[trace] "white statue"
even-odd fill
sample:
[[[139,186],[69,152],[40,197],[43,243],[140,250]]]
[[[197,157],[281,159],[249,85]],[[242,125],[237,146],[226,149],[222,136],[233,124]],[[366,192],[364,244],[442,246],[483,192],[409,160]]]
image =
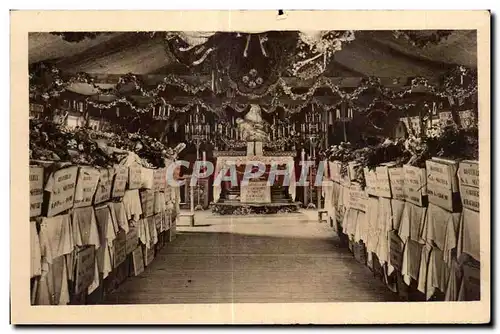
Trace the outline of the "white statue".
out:
[[[260,106],[256,105],[251,105],[250,111],[245,115],[244,119],[239,118],[236,120],[237,124],[242,136],[242,139],[248,142],[264,142],[269,140],[268,134],[264,131],[265,125],[265,121],[262,119]]]
[[[241,139],[247,142],[247,155],[262,155],[262,143],[269,140],[269,135],[265,131],[265,122],[262,118],[261,112],[261,108],[257,105],[251,105],[250,111],[245,115],[244,119],[238,118],[236,121],[239,130],[241,134]]]

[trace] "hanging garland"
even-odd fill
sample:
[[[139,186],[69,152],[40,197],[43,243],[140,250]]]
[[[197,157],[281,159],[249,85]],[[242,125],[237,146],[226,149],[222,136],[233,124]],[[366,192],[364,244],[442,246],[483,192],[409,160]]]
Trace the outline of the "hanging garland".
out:
[[[272,85],[261,95],[239,92],[239,94],[251,98],[259,98],[276,92],[277,87],[285,94],[294,100],[305,100],[313,96],[318,88],[323,87],[329,88],[331,92],[346,100],[356,100],[366,89],[375,88],[384,96],[391,99],[404,97],[412,93],[416,87],[424,87],[431,93],[444,97],[451,95],[456,98],[467,98],[477,92],[477,77],[474,71],[468,69],[463,66],[459,66],[451,71],[444,79],[444,87],[441,91],[434,85],[430,84],[426,78],[418,77],[412,79],[410,87],[398,92],[392,90],[381,85],[380,79],[373,77],[364,78],[354,92],[345,92],[328,77],[319,77],[305,93],[300,94],[294,93],[292,87],[288,86],[282,77],[276,83]],[[179,87],[185,92],[194,95],[211,87],[210,83],[206,82],[199,86],[193,86],[173,75],[168,75],[154,88],[148,90],[137,76],[132,74],[127,74],[119,78],[117,87],[109,89],[104,89],[95,84],[94,78],[85,73],[79,73],[68,80],[64,80],[60,75],[61,71],[53,66],[49,66],[49,70],[53,76],[52,85],[41,94],[46,93],[50,96],[57,96],[64,91],[66,87],[74,83],[85,83],[91,85],[98,95],[113,95],[120,96],[120,88],[129,83],[133,83],[135,88],[140,91],[142,97],[156,97],[170,85]],[[30,88],[30,92],[40,92],[41,86],[32,84]],[[463,87],[465,81],[469,82],[467,86]],[[30,80],[34,75],[30,73]]]
[[[367,89],[376,89],[379,94],[388,100],[406,97],[417,88],[423,87],[430,93],[440,97],[455,99],[462,101],[477,94],[477,76],[476,71],[460,66],[452,70],[444,79],[442,89],[437,87],[429,82],[426,78],[419,77],[412,79],[409,87],[400,91],[394,91],[381,85],[380,79],[372,77],[365,78],[353,92],[344,91],[328,77],[319,77],[305,93],[294,93],[292,87],[288,86],[283,78],[279,78],[276,83],[268,87],[267,91],[262,95],[239,93],[250,98],[258,98],[266,95],[275,94],[268,112],[274,112],[277,107],[284,107],[292,113],[298,112],[306,105],[310,103],[318,104],[328,110],[336,109],[343,101],[355,102]],[[94,78],[85,73],[79,73],[66,80],[62,78],[60,70],[54,66],[43,65],[39,67],[48,71],[52,79],[48,86],[34,83],[35,74],[30,72],[30,96],[39,95],[45,100],[58,96],[74,83],[85,83],[91,85],[98,95],[114,95],[119,98],[111,102],[101,103],[88,98],[86,102],[99,109],[108,109],[123,104],[127,105],[133,110],[140,113],[150,112],[157,105],[169,106],[173,112],[183,112],[190,110],[188,106],[179,108],[167,103],[159,94],[165,91],[168,85],[172,85],[181,88],[184,92],[194,95],[211,87],[208,82],[198,86],[194,86],[173,75],[167,75],[154,89],[147,89],[142,81],[136,75],[127,74],[119,78],[117,86],[109,89],[103,89],[96,84]],[[146,107],[139,107],[126,96],[121,96],[120,89],[131,82],[140,93],[142,97],[154,98]],[[336,104],[325,105],[314,99],[314,95],[319,87],[326,87],[340,98],[340,102]],[[301,100],[305,103],[295,107],[288,107],[279,100],[280,93],[285,95],[294,100]],[[215,108],[207,106],[201,99],[194,97],[191,106],[198,104],[211,111],[216,109],[220,112],[221,107]],[[231,105],[230,101],[220,106],[224,108]],[[412,105],[408,105],[402,109],[408,109]]]
[[[175,86],[181,88],[185,92],[193,95],[211,88],[210,83],[206,82],[203,83],[198,86],[194,86],[190,85],[181,79],[171,74],[169,74],[154,88],[150,90],[144,88],[144,84],[136,75],[132,74],[127,74],[119,78],[118,83],[115,90],[119,92],[121,87],[125,85],[130,83],[134,84],[135,89],[140,91],[141,95],[144,97],[154,97],[158,96],[160,92],[164,92],[168,85]]]
[[[66,80],[61,75],[61,70],[52,65],[40,64],[40,68],[48,71],[52,76],[51,84],[48,86],[33,83],[33,79],[36,77],[35,73],[30,73],[30,93],[38,95],[47,100],[51,97],[57,97],[70,86],[75,83],[84,83],[89,85],[95,90],[97,95],[114,95],[121,98],[121,88],[126,85],[132,83],[143,97],[156,97],[169,86],[175,86],[180,88],[185,92],[194,95],[211,87],[209,82],[205,82],[196,86],[191,85],[178,77],[171,74],[166,75],[156,87],[152,89],[147,89],[142,81],[135,74],[125,74],[119,78],[116,87],[108,89],[104,89],[95,83],[95,79],[90,75],[86,73],[80,72]]]

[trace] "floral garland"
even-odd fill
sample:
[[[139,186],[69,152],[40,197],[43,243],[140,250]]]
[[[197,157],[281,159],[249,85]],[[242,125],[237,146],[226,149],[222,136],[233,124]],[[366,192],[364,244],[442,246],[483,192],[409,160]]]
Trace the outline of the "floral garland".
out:
[[[271,85],[263,95],[268,95],[276,92],[277,90],[294,100],[301,100],[305,103],[294,108],[286,108],[293,113],[298,112],[309,103],[315,103],[329,110],[336,108],[344,101],[355,102],[362,93],[371,88],[376,88],[381,95],[388,99],[404,98],[413,92],[416,87],[424,87],[431,93],[439,97],[447,97],[462,100],[469,98],[477,93],[477,77],[476,72],[460,66],[451,71],[445,78],[443,87],[439,89],[425,78],[419,77],[412,79],[410,87],[404,90],[397,92],[381,85],[380,79],[372,77],[365,78],[353,92],[346,92],[342,90],[327,77],[319,77],[305,93],[300,94],[294,93],[291,87],[287,85],[284,79],[280,78],[275,84]],[[45,100],[58,96],[72,84],[78,82],[90,84],[96,90],[97,94],[106,95],[114,95],[119,98],[111,102],[101,103],[88,98],[86,102],[95,107],[101,109],[108,109],[121,104],[127,105],[133,110],[140,113],[150,112],[153,108],[159,104],[167,106],[176,112],[186,112],[193,104],[201,104],[204,108],[213,111],[221,108],[212,108],[203,103],[201,99],[193,98],[194,102],[185,107],[179,109],[166,102],[159,94],[164,91],[169,84],[179,87],[184,91],[193,95],[210,88],[210,84],[206,83],[200,86],[193,86],[173,75],[167,75],[154,89],[145,89],[143,83],[136,75],[127,74],[119,78],[117,86],[110,89],[103,89],[96,84],[91,76],[85,73],[79,73],[68,80],[64,80],[61,76],[61,71],[54,66],[42,65],[42,68],[48,68],[53,78],[51,83],[47,88],[30,82],[30,95],[38,94]],[[135,88],[145,97],[154,98],[146,107],[139,107],[127,97],[120,94],[120,87],[133,82]],[[332,93],[337,94],[342,101],[334,105],[325,105],[312,98],[319,87],[328,87]],[[270,110],[275,111],[277,107],[286,107],[276,98],[272,101]],[[239,93],[252,98],[260,98],[252,94]],[[232,103],[224,103],[221,107],[226,107]],[[34,78],[34,74],[30,72],[30,79]],[[464,87],[465,80],[468,84]]]
[[[165,100],[162,98],[157,98],[147,104],[147,106],[143,108],[137,106],[136,104],[125,97],[121,97],[116,100],[109,102],[104,103],[95,101],[90,98],[87,98],[86,101],[88,104],[98,109],[109,109],[115,107],[119,105],[126,105],[134,111],[138,113],[149,113],[152,109],[158,105],[159,101]]]
[[[226,205],[217,203],[213,203],[212,206],[212,213],[222,215],[238,215],[261,214],[277,214],[294,213],[298,211],[299,207],[294,204],[283,206],[271,206],[263,204],[262,206],[257,206],[257,207],[245,205],[235,206]]]
[[[198,86],[192,86],[185,82],[179,78],[171,74],[167,75],[156,87],[150,90],[145,89],[143,83],[136,75],[132,74],[127,74],[119,78],[117,87],[114,91],[119,92],[122,85],[125,85],[129,83],[133,83],[136,89],[140,91],[143,97],[155,97],[159,95],[159,93],[165,91],[168,85],[176,86],[181,88],[185,92],[194,95],[207,89],[210,89],[211,87],[210,83],[204,83]]]
[[[39,65],[41,69],[48,69],[52,76],[52,84],[44,90],[42,85],[38,85],[30,83],[30,93],[39,93],[42,98],[46,100],[51,97],[57,97],[63,92],[72,84],[77,83],[83,83],[91,85],[98,95],[113,95],[121,97],[120,88],[127,84],[132,83],[134,84],[135,89],[139,90],[143,97],[156,97],[167,88],[168,85],[179,87],[185,92],[194,95],[211,87],[210,83],[206,82],[198,86],[192,86],[175,75],[169,74],[154,88],[149,90],[144,88],[144,84],[135,74],[125,74],[118,79],[118,83],[116,87],[108,89],[104,89],[95,84],[95,79],[87,73],[80,72],[66,80],[62,78],[60,69],[52,65],[43,64]],[[30,80],[35,78],[35,73],[30,73]]]

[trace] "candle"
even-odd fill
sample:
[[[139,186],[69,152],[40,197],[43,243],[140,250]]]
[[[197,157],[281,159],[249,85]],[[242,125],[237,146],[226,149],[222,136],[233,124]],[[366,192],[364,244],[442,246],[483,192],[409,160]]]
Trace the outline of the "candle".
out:
[[[185,126],[185,133],[188,133],[189,132],[188,128],[189,130],[187,123]]]
[[[215,77],[214,72],[212,69],[211,78],[211,89],[214,93],[215,89]]]
[[[305,151],[306,150],[302,149],[301,154],[301,160],[304,161],[305,159]]]
[[[174,121],[174,132],[177,132],[177,125],[178,127],[177,121]]]
[[[204,150],[202,153],[202,158],[205,163],[206,160],[206,153]]]

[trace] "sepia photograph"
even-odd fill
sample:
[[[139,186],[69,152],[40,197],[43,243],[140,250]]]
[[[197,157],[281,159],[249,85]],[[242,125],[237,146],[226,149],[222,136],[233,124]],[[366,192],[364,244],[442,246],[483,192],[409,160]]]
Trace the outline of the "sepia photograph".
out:
[[[21,307],[29,310],[30,321],[42,321],[77,312],[59,321],[83,322],[140,321],[140,315],[157,308],[155,323],[302,323],[369,323],[373,322],[398,323],[466,322],[489,321],[490,303],[490,188],[489,12],[415,12],[414,22],[383,12],[289,12],[281,22],[279,12],[233,11],[235,24],[227,24],[224,12],[207,12],[205,23],[177,12],[142,12],[143,30],[115,19],[97,26],[104,12],[18,12],[12,19],[12,62],[15,91],[18,133],[11,129],[23,169],[12,171],[12,178],[24,179],[11,198],[20,221],[11,221],[21,242],[12,245],[12,270],[20,273],[12,284],[23,291],[13,315],[22,323]],[[369,17],[388,26],[372,28],[364,18]],[[159,307],[173,307],[169,317],[161,314]],[[137,314],[131,315],[122,306],[137,307]],[[386,306],[391,313],[372,320]],[[354,312],[342,319],[340,308]],[[263,16],[261,24],[251,25],[257,15]],[[184,16],[192,25],[177,24]],[[312,318],[304,318],[304,312],[317,314]],[[427,27],[418,19],[426,15]],[[272,321],[263,310],[275,314]]]

